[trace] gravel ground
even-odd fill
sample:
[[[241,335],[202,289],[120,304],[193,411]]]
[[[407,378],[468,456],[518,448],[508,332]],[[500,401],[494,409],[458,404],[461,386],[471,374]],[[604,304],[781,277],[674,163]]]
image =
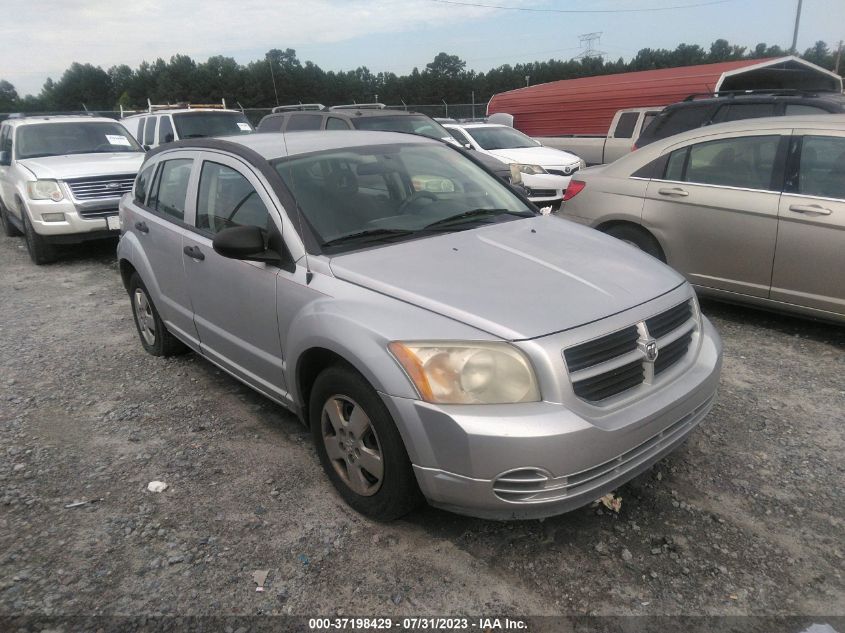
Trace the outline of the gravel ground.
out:
[[[345,507],[321,471],[306,430],[290,415],[193,354],[165,361],[146,355],[138,342],[110,244],[74,249],[56,266],[33,266],[20,239],[1,237],[0,242],[0,484],[0,614],[182,614],[336,614],[380,615],[473,613],[641,615],[845,614],[845,464],[845,329],[708,302],[702,306],[724,338],[725,356],[720,403],[683,447],[619,491],[623,501],[619,514],[591,506],[551,520],[502,523],[466,518],[427,508],[391,525],[374,524]],[[145,490],[149,481],[164,480],[170,487],[160,495]],[[256,593],[255,570],[269,570],[263,593]]]

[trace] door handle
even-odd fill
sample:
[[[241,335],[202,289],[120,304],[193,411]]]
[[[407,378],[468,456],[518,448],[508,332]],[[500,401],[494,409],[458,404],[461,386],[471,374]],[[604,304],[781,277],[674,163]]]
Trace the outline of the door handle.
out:
[[[134,226],[137,230],[142,233],[149,233],[149,229],[146,223],[142,221],[137,221]]]
[[[685,197],[689,195],[687,191],[681,188],[674,187],[676,188],[662,188],[658,189],[658,194],[666,196],[670,196]]]
[[[200,261],[204,260],[205,256],[199,248],[194,246],[186,246],[182,249],[184,253],[193,259]]]
[[[808,205],[790,205],[788,210],[800,213],[815,215],[831,215],[833,210],[814,204],[810,204]]]

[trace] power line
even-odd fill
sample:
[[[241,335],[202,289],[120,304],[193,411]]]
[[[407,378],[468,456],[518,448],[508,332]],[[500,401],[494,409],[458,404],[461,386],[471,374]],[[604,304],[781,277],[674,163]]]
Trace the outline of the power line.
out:
[[[663,7],[631,9],[588,9],[580,10],[519,7],[505,6],[455,0],[429,0],[432,2],[451,5],[529,12],[546,13],[578,14],[613,13],[637,13],[665,11],[679,9],[685,9],[723,4],[731,0],[715,0],[707,2],[684,5],[679,5]]]

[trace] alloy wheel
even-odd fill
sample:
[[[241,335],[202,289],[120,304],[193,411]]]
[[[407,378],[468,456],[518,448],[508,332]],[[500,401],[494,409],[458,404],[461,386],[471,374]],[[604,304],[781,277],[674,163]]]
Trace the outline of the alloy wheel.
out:
[[[334,395],[327,400],[323,408],[321,417],[323,442],[329,459],[337,474],[346,485],[355,493],[364,496],[373,496],[382,485],[384,474],[384,461],[380,442],[369,417],[362,407],[350,398],[342,395]]]
[[[140,333],[147,345],[151,346],[155,345],[156,338],[155,323],[151,305],[144,291],[140,288],[136,288],[133,300],[133,306]]]

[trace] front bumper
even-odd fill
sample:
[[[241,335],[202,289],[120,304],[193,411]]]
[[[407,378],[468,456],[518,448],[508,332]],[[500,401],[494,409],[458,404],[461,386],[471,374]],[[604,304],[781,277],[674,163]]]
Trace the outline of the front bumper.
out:
[[[458,513],[493,519],[541,518],[563,513],[591,502],[633,478],[677,447],[705,416],[715,402],[721,364],[721,344],[717,333],[705,318],[702,325],[701,345],[693,362],[668,384],[613,412],[614,423],[602,418],[597,425],[562,403],[544,402],[513,405],[463,406],[440,406],[402,398],[382,396],[397,420],[414,461],[414,469],[420,488],[431,504]],[[528,477],[535,473],[536,489],[527,480],[514,486],[520,490],[534,490],[528,494],[513,494],[513,480]]]
[[[562,176],[550,174],[522,174],[523,185],[527,192],[527,198],[539,206],[546,206],[560,203],[572,176]]]
[[[32,227],[35,232],[53,242],[66,243],[119,236],[119,230],[109,228],[108,217],[118,215],[119,198],[100,200],[93,203],[76,203],[66,198],[58,202],[50,200],[27,200],[27,207]],[[57,221],[50,219],[51,214],[62,214],[63,218]]]

